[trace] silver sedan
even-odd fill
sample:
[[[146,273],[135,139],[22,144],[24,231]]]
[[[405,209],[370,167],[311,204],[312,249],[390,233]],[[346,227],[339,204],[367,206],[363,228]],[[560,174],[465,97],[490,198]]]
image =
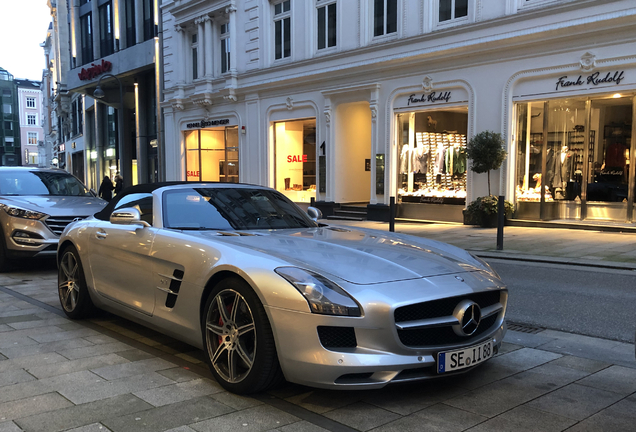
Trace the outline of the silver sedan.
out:
[[[94,307],[105,309],[203,349],[213,375],[226,390],[242,394],[266,390],[283,380],[316,387],[358,389],[383,387],[389,383],[419,380],[466,372],[490,359],[497,352],[506,331],[504,320],[508,293],[497,274],[485,263],[462,250],[443,243],[405,235],[325,225],[313,219],[278,192],[265,187],[218,183],[165,183],[130,187],[94,217],[72,223],[63,233],[58,248],[59,275],[58,288],[62,308],[71,319],[90,316]]]

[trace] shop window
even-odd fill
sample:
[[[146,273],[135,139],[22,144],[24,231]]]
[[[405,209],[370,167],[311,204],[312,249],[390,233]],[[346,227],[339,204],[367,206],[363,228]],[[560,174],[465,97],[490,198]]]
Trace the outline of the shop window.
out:
[[[231,51],[229,26],[228,22],[220,26],[221,50],[221,72],[224,73],[231,69],[231,62],[230,55]]]
[[[628,196],[630,147],[631,143],[632,103],[630,98],[609,95],[591,100],[582,98],[522,103],[517,105],[516,198],[517,202],[540,202],[542,193],[544,202],[577,203],[626,203]],[[586,216],[575,206],[566,211],[560,212],[552,217],[576,218],[611,218],[606,210],[604,216],[589,209]]]
[[[467,112],[465,108],[398,114],[398,129],[400,133],[398,181],[398,197],[403,202],[464,205],[466,197],[466,179],[467,163],[466,152]]]
[[[374,36],[380,36],[397,32],[397,0],[374,0],[374,7],[373,11],[374,15]]]
[[[186,180],[191,181],[205,181],[239,183],[239,160],[238,137],[238,128],[234,127],[227,128],[204,129],[185,132],[186,158]]]
[[[274,123],[275,143],[275,188],[296,202],[310,201],[310,197],[315,196],[316,188],[316,123],[315,119],[281,122]]]
[[[113,21],[112,6],[111,1],[99,7],[99,12],[100,44],[100,56],[103,57],[110,55],[114,52],[113,30]]]
[[[439,0],[439,23],[449,21],[468,16],[468,0]]]
[[[31,165],[37,165],[38,163],[38,153],[34,152],[28,152],[28,154],[27,163]]]
[[[35,109],[36,107],[36,98],[34,97],[26,97],[26,108],[30,108]]]
[[[291,57],[291,0],[285,0],[274,5],[274,31],[275,53],[275,60]]]
[[[317,49],[322,49],[336,46],[336,30],[337,20],[336,3],[335,1],[331,2],[328,0],[323,1],[319,0],[317,10]]]

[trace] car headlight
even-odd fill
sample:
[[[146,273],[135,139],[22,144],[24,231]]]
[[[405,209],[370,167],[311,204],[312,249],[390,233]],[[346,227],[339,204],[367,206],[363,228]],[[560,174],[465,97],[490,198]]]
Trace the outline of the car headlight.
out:
[[[361,317],[361,308],[339,285],[316,273],[293,267],[281,267],[274,270],[278,274],[294,286],[305,298],[308,302],[312,313],[331,315]]]
[[[21,218],[38,220],[42,219],[47,216],[47,214],[35,211],[23,209],[18,207],[11,206],[4,204],[0,204],[0,208],[5,211],[8,215]]]
[[[497,272],[485,261],[482,259],[472,254],[470,254],[473,259],[477,261],[483,269],[497,278],[497,279],[501,279]]]

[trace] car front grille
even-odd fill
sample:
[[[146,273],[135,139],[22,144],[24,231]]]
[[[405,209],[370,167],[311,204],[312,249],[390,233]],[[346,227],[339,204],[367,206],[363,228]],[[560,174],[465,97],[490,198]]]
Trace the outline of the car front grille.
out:
[[[66,227],[68,225],[72,222],[77,219],[84,219],[86,216],[51,216],[44,220],[44,221],[48,228],[54,233],[59,236],[60,236]]]
[[[354,348],[357,346],[357,342],[354,328],[350,327],[320,326],[317,329],[321,344],[327,349],[348,348]]]
[[[423,347],[442,346],[468,342],[476,339],[494,329],[502,323],[506,296],[503,291],[494,290],[435,300],[401,307],[395,310],[394,315],[396,324],[406,324],[420,320],[424,320],[452,318],[455,309],[462,300],[469,300],[478,304],[483,311],[501,306],[499,311],[482,319],[476,331],[469,337],[457,335],[454,331],[451,324],[423,326],[419,328],[408,329],[398,328],[397,330],[400,341],[407,347]]]

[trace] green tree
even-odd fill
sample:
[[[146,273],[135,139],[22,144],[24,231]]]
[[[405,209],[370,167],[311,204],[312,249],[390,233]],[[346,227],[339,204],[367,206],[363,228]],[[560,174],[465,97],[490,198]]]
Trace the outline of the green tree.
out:
[[[490,171],[499,169],[506,157],[507,153],[504,148],[505,144],[500,133],[486,130],[479,133],[472,137],[467,146],[467,156],[472,162],[471,170],[477,173],[482,173],[486,172],[488,176],[488,195],[491,195]]]

